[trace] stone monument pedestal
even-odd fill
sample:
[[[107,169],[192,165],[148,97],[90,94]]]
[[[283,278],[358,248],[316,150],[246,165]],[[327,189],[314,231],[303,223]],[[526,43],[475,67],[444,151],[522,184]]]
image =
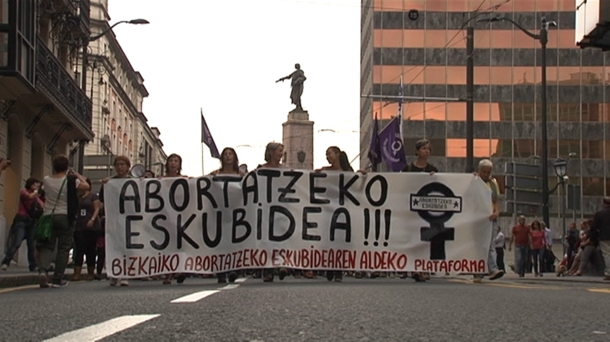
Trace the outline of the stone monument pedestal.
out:
[[[282,124],[283,128],[283,135],[284,155],[283,164],[291,168],[296,169],[313,170],[313,155],[314,151],[313,144],[313,130],[314,122],[309,120],[309,115],[307,111],[296,109],[288,113],[287,121]]]

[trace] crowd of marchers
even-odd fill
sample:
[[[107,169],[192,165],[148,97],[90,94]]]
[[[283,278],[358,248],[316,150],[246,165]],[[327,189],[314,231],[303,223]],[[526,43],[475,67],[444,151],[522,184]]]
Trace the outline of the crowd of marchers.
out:
[[[53,158],[52,173],[41,180],[29,178],[20,193],[19,208],[11,226],[9,246],[0,267],[6,271],[23,241],[27,241],[29,269],[39,273],[40,288],[65,287],[69,283],[63,278],[72,249],[74,268],[72,281],[102,279],[105,262],[105,248],[104,185],[110,178],[102,180],[102,186],[99,193],[92,192],[91,180],[70,169],[67,156],[60,155]],[[567,254],[557,267],[558,275],[582,275],[597,253],[602,255],[605,262],[605,280],[610,280],[610,199],[605,199],[601,210],[595,214],[594,219],[583,223],[579,232],[573,223],[565,240],[569,247]],[[536,277],[553,267],[555,259],[551,251],[552,237],[544,222],[534,221],[527,224],[524,217],[519,217],[517,225],[511,229],[508,251],[515,250],[515,272],[522,276],[532,268]],[[491,229],[487,260],[489,280],[500,279],[505,273],[503,258],[505,246],[504,236],[498,226],[498,219],[500,215],[500,191],[497,181],[492,175],[494,166],[490,159],[482,159],[474,175],[491,189],[489,225],[481,229]],[[430,273],[415,272],[409,273],[347,272],[343,270],[336,270],[321,272],[280,268],[247,271],[249,275],[271,283],[277,275],[281,281],[287,276],[311,278],[326,276],[329,281],[341,282],[345,274],[358,278],[385,276],[407,278],[420,282],[430,279]],[[433,148],[428,140],[423,139],[414,144],[415,159],[404,168],[402,172],[421,172],[433,174],[439,171],[427,161]],[[234,148],[226,147],[220,155],[220,168],[210,174],[244,176],[248,171],[247,166],[240,163]],[[315,171],[337,171],[354,172],[346,153],[336,146],[331,146],[325,152],[329,165]],[[267,145],[264,156],[265,162],[256,168],[287,168],[282,162],[285,147],[280,143],[271,142]],[[156,176],[150,169],[144,173],[143,178],[189,177],[182,174],[182,158],[177,154],[172,154],[166,159],[164,176]],[[112,178],[131,178],[131,163],[128,157],[118,155],[113,162],[115,174]],[[163,284],[183,283],[189,274],[167,274],[161,277],[141,279],[146,280],[160,279]],[[41,217],[51,217],[51,232],[42,240],[37,238]],[[236,271],[215,275],[220,283],[235,281],[239,275]],[[129,286],[127,279],[112,278],[108,283],[112,286]],[[11,165],[5,160],[0,160],[0,172]],[[481,282],[483,275],[473,275],[473,282]],[[86,276],[83,272],[83,264],[86,264]],[[368,171],[358,170],[362,174]]]

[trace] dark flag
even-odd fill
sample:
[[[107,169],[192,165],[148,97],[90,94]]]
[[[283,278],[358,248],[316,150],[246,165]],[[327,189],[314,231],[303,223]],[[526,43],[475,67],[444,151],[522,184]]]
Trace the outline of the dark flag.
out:
[[[372,165],[372,171],[377,171],[377,165],[382,162],[382,158],[380,141],[379,136],[379,128],[377,116],[375,113],[373,130],[372,131],[369,150],[368,157]]]
[[[209,129],[203,115],[202,110],[201,111],[201,142],[205,144],[210,150],[212,157],[219,159],[221,158],[220,154],[216,145]]]
[[[382,158],[388,166],[393,172],[400,172],[406,165],[406,159],[400,128],[401,121],[400,117],[394,117],[390,122],[379,134],[379,141]]]

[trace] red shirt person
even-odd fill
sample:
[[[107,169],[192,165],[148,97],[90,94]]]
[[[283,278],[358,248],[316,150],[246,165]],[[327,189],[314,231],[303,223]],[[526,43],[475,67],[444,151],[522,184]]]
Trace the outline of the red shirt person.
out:
[[[515,265],[516,271],[519,275],[519,277],[524,277],[530,245],[531,245],[531,231],[530,227],[526,223],[525,216],[521,215],[518,219],[518,224],[512,228],[511,236],[508,250],[511,251],[514,242],[515,248]]]
[[[540,222],[536,220],[531,224],[532,229],[530,234],[531,238],[531,253],[533,260],[533,264],[534,272],[535,276],[542,276],[542,268],[544,252],[546,248],[546,238],[545,233]]]

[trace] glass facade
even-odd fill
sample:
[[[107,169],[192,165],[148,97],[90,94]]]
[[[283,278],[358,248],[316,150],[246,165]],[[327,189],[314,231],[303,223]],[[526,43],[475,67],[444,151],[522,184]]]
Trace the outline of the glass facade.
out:
[[[409,102],[403,107],[405,149],[409,151],[416,140],[425,137],[433,143],[433,163],[445,172],[463,172],[465,168],[466,144],[466,102],[443,102],[437,98],[466,98],[466,22],[473,17],[505,16],[517,22],[532,32],[538,33],[542,16],[557,23],[557,28],[550,28],[547,54],[548,150],[549,161],[576,153],[569,161],[570,184],[581,185],[583,212],[588,214],[597,209],[601,201],[600,196],[610,195],[610,178],[604,177],[610,165],[610,59],[607,53],[593,49],[580,50],[575,44],[575,0],[530,0],[524,1],[483,0],[363,0],[362,18],[361,91],[365,94],[397,96],[402,75],[405,95],[435,99],[431,101]],[[540,43],[525,34],[508,22],[479,22],[473,19],[474,33],[474,152],[475,160],[491,157],[497,166],[496,175],[501,179],[505,162],[533,163],[542,154],[540,129],[541,111],[541,64]],[[367,150],[373,114],[385,121],[398,113],[397,104],[363,98],[361,109],[361,150]],[[418,17],[409,14],[410,10],[418,10]],[[556,201],[554,197],[551,204],[551,211]],[[366,156],[360,160],[366,165]],[[557,180],[549,179],[551,186]]]

